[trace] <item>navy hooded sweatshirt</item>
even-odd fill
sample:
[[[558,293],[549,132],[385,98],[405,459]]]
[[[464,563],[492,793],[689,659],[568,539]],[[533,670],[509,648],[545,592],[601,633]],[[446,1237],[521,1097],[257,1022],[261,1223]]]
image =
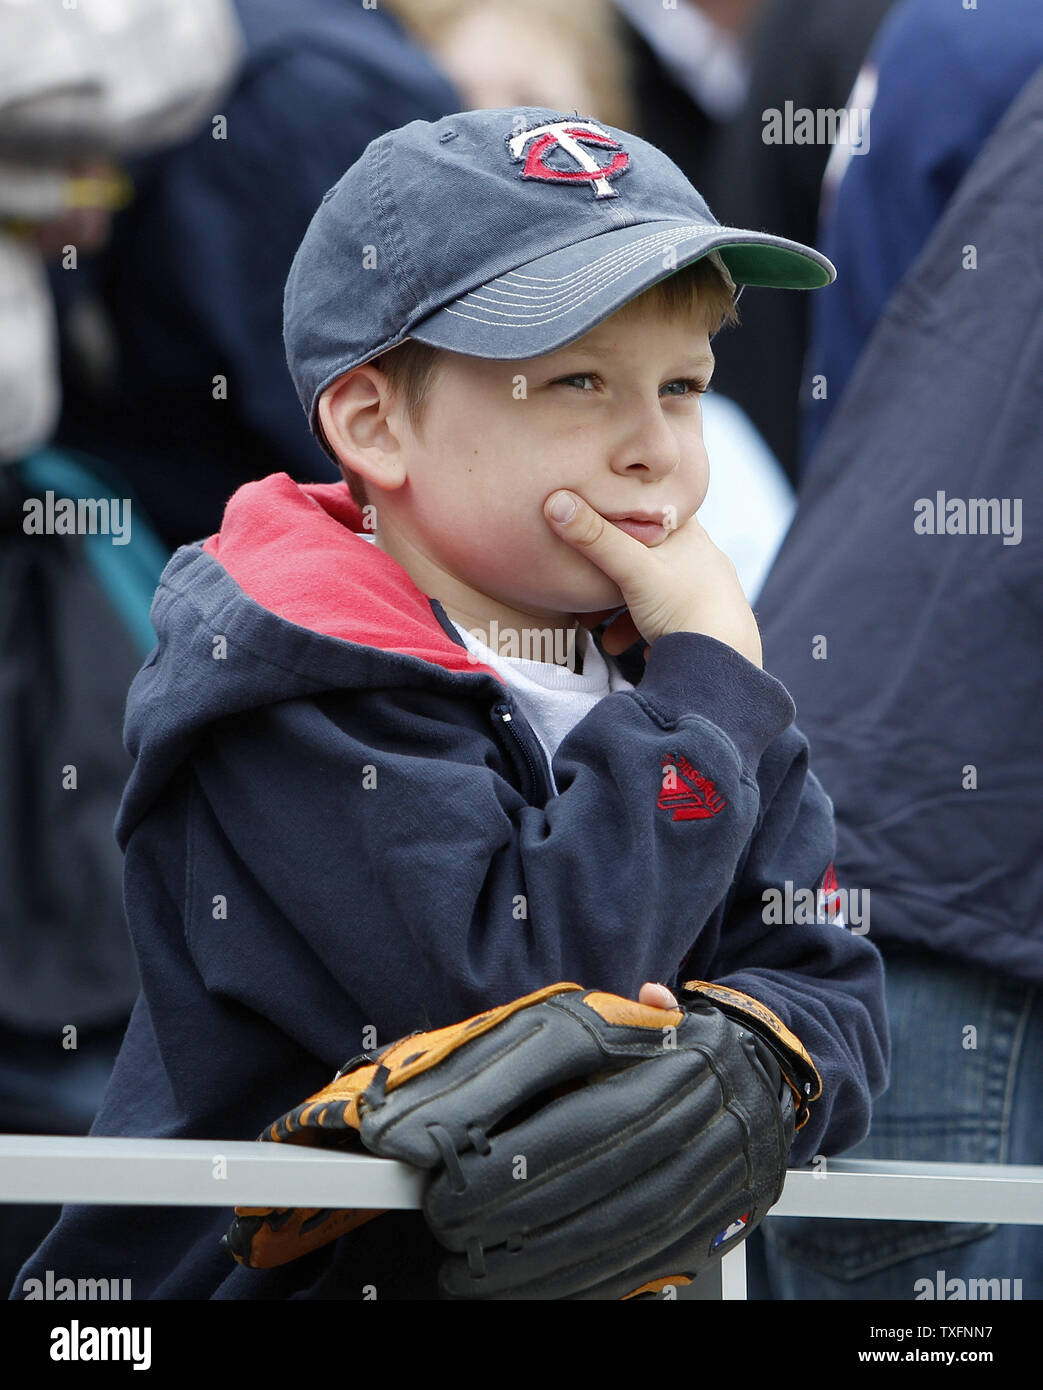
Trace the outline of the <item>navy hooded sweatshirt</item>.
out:
[[[395,559],[361,538],[363,517],[344,484],[299,484],[282,472],[238,489],[217,535],[178,550],[166,568],[151,611],[159,643],[130,687],[125,740],[136,761],[115,825],[125,856],[125,901],[143,986],[92,1134],[252,1140],[273,1119],[326,1084],[375,1027],[379,1046],[414,1030],[444,1026],[562,979],[635,998],[643,981],[711,980],[762,1001],[800,1038],[821,1073],[822,1093],[790,1151],[793,1165],[852,1147],[867,1132],[871,1100],[886,1084],[887,1042],[881,958],[870,941],[827,915],[787,926],[765,923],[764,890],[829,886],[835,846],[832,804],[811,772],[791,697],[778,681],[711,636],[681,632],[660,638],[635,673],[636,688],[608,694],[565,735],[553,757],[554,792],[539,741],[498,674],[474,661],[438,600],[422,593]],[[440,1252],[418,1212],[389,1212],[321,1250],[270,1272],[239,1268],[219,1246],[231,1209],[70,1206],[20,1274],[12,1297],[30,1276],[131,1278],[133,1298],[359,1298],[374,1283],[380,1298],[433,1298]],[[663,789],[666,764],[681,769],[684,796]]]

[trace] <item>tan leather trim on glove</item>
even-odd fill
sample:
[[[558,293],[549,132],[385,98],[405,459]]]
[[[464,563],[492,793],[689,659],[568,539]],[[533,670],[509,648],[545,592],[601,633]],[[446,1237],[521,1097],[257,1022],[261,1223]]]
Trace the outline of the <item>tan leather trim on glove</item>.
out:
[[[388,1072],[383,1091],[389,1092],[415,1076],[430,1069],[467,1041],[488,1031],[516,1012],[563,992],[582,991],[582,986],[567,982],[559,982],[459,1023],[402,1038],[376,1054],[377,1061],[337,1077],[328,1085],[273,1123],[259,1138],[263,1140],[301,1144],[328,1144],[330,1140],[317,1137],[315,1131],[360,1129],[362,1097],[381,1069]]]
[[[799,1131],[807,1122],[809,1115],[808,1106],[820,1097],[822,1092],[821,1078],[813,1061],[801,1042],[775,1013],[757,999],[726,986],[698,980],[684,982],[682,989],[686,992],[704,997],[731,1017],[739,1019],[757,1033],[772,1048],[787,1083],[793,1093],[796,1110],[795,1130]]]
[[[662,1292],[666,1287],[687,1286],[694,1281],[686,1275],[675,1275],[661,1278],[647,1282],[629,1293],[622,1295],[618,1301],[626,1301],[643,1295]]]
[[[591,991],[585,995],[583,1003],[605,1021],[623,1026],[643,1027],[662,1032],[665,1027],[679,1027],[684,1015],[680,1010],[667,1010],[642,1004],[611,994],[599,991]]]
[[[328,1210],[299,1208],[285,1209],[236,1207],[235,1211],[241,1230],[240,1240],[249,1245],[249,1258],[235,1251],[230,1252],[239,1264],[258,1269],[270,1269],[311,1252],[382,1214],[381,1210],[358,1209]]]

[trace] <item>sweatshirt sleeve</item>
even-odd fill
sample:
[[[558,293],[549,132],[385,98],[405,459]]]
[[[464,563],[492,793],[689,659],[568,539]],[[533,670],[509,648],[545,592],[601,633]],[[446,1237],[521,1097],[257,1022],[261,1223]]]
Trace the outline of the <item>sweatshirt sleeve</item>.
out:
[[[808,766],[807,740],[794,725],[766,753],[760,770],[764,812],[725,912],[719,940],[704,932],[682,970],[679,983],[698,978],[707,997],[741,1013],[753,1001],[769,1010],[800,1042],[817,1070],[822,1087],[794,1141],[789,1161],[797,1167],[820,1155],[838,1155],[859,1142],[869,1130],[872,1100],[886,1087],[889,1050],[882,957],[870,940],[869,893],[841,883],[831,905],[839,914],[819,902],[818,888],[834,880],[835,830],[832,803]],[[746,1017],[758,1028],[754,1009]]]
[[[194,791],[189,801],[185,921],[188,946],[206,985],[260,1011],[309,1047],[309,1012],[341,1009],[346,994],[383,1042],[416,1029],[446,1025],[560,979],[633,997],[644,980],[672,979],[706,923],[727,895],[761,811],[757,769],[763,749],[791,723],[794,705],[781,683],[714,638],[677,632],[654,643],[640,688],[606,696],[565,736],[553,760],[558,793],[542,807],[530,805],[515,785],[488,705],[448,689],[352,689],[269,704],[215,725],[193,754]],[[291,980],[293,992],[273,989],[273,981]]]

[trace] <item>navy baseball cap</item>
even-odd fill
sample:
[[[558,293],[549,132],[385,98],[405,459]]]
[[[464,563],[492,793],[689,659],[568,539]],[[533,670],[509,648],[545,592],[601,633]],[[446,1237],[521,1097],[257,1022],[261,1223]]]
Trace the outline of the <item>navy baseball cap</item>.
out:
[[[462,111],[431,122],[418,120],[378,136],[322,199],[293,260],[284,296],[284,339],[289,370],[313,431],[322,439],[316,416],[318,396],[340,375],[410,338],[446,350],[487,359],[510,360],[545,355],[579,338],[657,281],[716,249],[736,284],[810,290],[830,284],[837,273],[829,260],[813,248],[768,233],[721,225],[679,167],[655,146],[625,131],[574,113],[527,107]]]

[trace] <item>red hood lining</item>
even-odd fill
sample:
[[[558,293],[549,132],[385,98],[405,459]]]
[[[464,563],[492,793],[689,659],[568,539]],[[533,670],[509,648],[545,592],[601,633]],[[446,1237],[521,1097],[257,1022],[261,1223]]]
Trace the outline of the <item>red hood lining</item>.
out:
[[[206,539],[201,547],[221,564],[246,595],[274,615],[314,632],[358,644],[420,658],[452,671],[483,672],[493,675],[502,686],[502,677],[488,666],[473,662],[467,649],[453,640],[441,625],[428,599],[398,562],[362,537],[364,516],[344,482],[298,484],[283,471],[241,486],[228,501],[220,530]]]

